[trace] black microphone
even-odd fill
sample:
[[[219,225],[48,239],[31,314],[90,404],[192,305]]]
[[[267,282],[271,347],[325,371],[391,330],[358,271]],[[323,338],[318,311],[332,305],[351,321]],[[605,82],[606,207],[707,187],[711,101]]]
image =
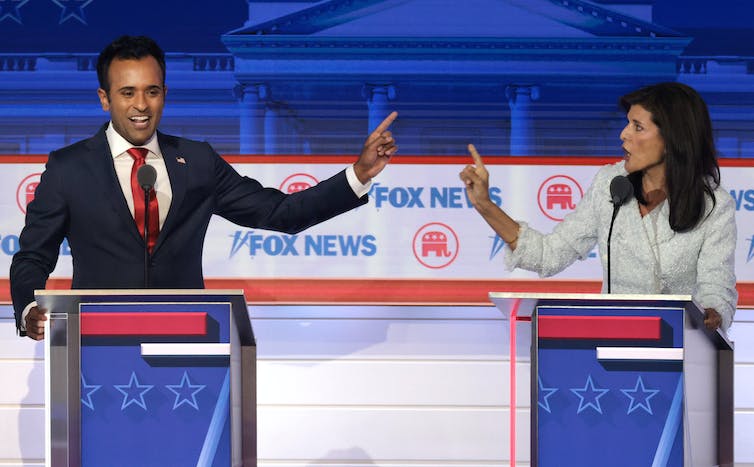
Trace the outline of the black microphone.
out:
[[[633,185],[626,176],[618,175],[611,180],[610,187],[611,202],[613,205],[613,211],[607,241],[607,292],[611,294],[611,255],[610,251],[611,245],[611,238],[614,222],[621,206],[626,203],[633,194]]]
[[[156,181],[157,175],[155,168],[151,165],[145,164],[140,167],[137,171],[137,180],[139,184],[145,191],[149,191],[153,188]],[[612,186],[611,189],[612,192]]]
[[[610,185],[611,202],[616,206],[619,207],[625,203],[633,194],[633,186],[628,177],[620,175],[613,178]]]
[[[137,169],[137,181],[144,191],[144,288],[149,288],[149,206],[150,194],[155,184],[157,176],[155,168],[150,165],[145,164]]]

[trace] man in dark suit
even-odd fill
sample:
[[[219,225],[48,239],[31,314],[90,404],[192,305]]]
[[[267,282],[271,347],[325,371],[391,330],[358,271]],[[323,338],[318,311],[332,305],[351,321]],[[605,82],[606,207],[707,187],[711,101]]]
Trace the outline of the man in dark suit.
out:
[[[34,290],[44,288],[48,277],[55,267],[61,242],[68,239],[73,259],[73,288],[103,289],[116,288],[203,288],[202,247],[210,218],[214,213],[242,226],[295,233],[366,203],[370,180],[382,171],[397,148],[388,127],[396,117],[395,111],[368,137],[357,161],[345,170],[309,189],[289,195],[272,188],[265,188],[257,181],[240,175],[207,144],[163,134],[157,131],[166,96],[164,52],[150,38],[123,36],[106,47],[99,56],[97,70],[100,87],[98,93],[103,110],[110,113],[111,120],[92,137],[51,153],[33,201],[28,206],[25,226],[20,236],[20,249],[13,258],[10,271],[11,290],[17,326],[21,334],[39,340],[44,338],[45,310],[38,308],[34,300]],[[158,203],[146,208],[136,180],[137,154],[157,171],[153,194]],[[145,264],[144,230],[152,232],[152,224],[144,221],[145,213],[159,220],[149,241],[148,269]]]

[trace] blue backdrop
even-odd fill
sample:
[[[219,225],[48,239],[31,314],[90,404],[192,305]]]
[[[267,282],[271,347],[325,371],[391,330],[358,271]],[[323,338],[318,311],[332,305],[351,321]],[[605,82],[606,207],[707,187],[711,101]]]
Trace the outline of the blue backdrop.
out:
[[[472,140],[487,155],[618,156],[618,134],[625,118],[615,103],[620,95],[646,83],[675,79],[697,88],[710,104],[720,153],[727,157],[751,157],[754,153],[752,105],[754,101],[754,31],[747,2],[731,0],[712,2],[671,0],[662,1],[436,0],[220,1],[0,0],[0,154],[41,154],[92,134],[106,119],[97,102],[93,64],[98,50],[122,33],[151,35],[168,51],[168,101],[162,130],[211,142],[221,153],[288,154],[351,154],[357,150],[367,130],[393,108],[402,113],[395,126],[403,154],[434,155],[463,154],[466,143]]]

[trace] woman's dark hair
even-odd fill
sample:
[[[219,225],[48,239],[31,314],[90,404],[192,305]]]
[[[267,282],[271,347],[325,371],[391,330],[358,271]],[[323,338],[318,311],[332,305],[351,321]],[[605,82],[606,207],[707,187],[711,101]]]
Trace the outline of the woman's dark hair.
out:
[[[100,87],[109,94],[110,90],[110,85],[108,77],[109,68],[111,63],[114,59],[139,59],[150,56],[155,58],[162,70],[162,80],[164,85],[166,73],[166,69],[164,52],[153,39],[145,36],[132,36],[124,35],[115,40],[105,47],[99,55],[97,63],[97,75]]]
[[[703,219],[705,211],[705,194],[710,196],[714,207],[716,202],[713,190],[720,184],[720,173],[708,109],[700,95],[688,85],[672,82],[666,82],[647,86],[621,97],[620,105],[627,113],[632,105],[638,105],[651,113],[653,123],[657,126],[665,145],[666,182],[668,193],[670,227],[677,232],[684,232],[692,229]],[[635,188],[634,192],[639,202],[645,203],[642,193],[641,184],[642,172],[636,172],[628,176]]]

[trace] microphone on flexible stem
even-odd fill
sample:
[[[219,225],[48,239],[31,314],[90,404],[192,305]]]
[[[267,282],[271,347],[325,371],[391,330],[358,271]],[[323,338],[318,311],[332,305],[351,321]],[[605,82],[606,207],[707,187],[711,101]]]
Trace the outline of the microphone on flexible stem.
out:
[[[137,171],[137,180],[139,184],[144,191],[144,288],[149,288],[149,237],[149,206],[150,194],[156,181],[157,175],[155,168],[153,166],[145,164],[140,167]]]
[[[611,238],[614,222],[620,208],[633,194],[633,186],[629,179],[625,176],[620,175],[613,178],[610,184],[611,203],[613,204],[613,211],[607,241],[607,292],[611,293],[611,255],[610,251],[611,245]]]

